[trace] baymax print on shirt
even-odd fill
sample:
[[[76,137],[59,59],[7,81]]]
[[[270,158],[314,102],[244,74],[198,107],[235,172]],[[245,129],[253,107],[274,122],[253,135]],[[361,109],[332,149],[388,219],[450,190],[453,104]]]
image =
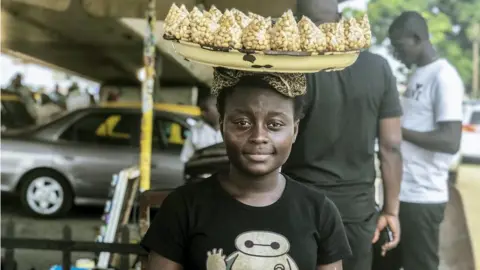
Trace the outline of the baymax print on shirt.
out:
[[[282,235],[276,233],[265,231],[249,231],[238,235],[235,241],[236,251],[226,257],[223,253],[223,249],[214,249],[207,253],[206,269],[209,270],[294,270],[299,270],[298,266],[288,253],[290,249],[290,244],[287,238]]]

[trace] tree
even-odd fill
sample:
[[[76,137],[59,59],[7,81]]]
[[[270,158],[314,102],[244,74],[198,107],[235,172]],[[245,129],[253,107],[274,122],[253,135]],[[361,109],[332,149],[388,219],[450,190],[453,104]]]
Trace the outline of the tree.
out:
[[[457,69],[468,88],[471,83],[472,73],[472,39],[469,35],[475,22],[480,22],[480,0],[466,0],[462,1],[448,0],[370,0],[368,7],[368,13],[371,25],[372,33],[376,44],[381,44],[387,39],[388,27],[392,22],[402,11],[411,10],[421,13],[427,21],[431,35],[431,41],[441,56],[447,58]]]

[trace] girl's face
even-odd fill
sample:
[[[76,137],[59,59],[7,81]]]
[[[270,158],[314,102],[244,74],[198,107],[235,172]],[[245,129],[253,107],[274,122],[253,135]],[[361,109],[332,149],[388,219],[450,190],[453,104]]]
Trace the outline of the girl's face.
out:
[[[221,127],[228,156],[231,163],[234,167],[244,173],[255,176],[263,176],[276,170],[284,164],[290,153],[292,145],[296,138],[298,127],[298,122],[294,118],[294,100],[284,96],[270,89],[241,87],[234,90],[234,92],[226,97],[225,104],[225,112],[222,120]]]

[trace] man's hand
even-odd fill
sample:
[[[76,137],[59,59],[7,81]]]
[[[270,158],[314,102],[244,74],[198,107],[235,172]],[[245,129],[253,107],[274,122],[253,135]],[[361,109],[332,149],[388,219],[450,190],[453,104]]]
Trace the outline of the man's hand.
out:
[[[376,243],[379,239],[381,231],[383,231],[387,226],[388,225],[392,232],[393,236],[393,240],[390,242],[385,243],[382,247],[382,256],[385,256],[388,251],[396,247],[398,244],[400,240],[400,226],[398,216],[386,214],[384,212],[383,215],[382,213],[378,219],[377,224],[377,225],[372,243]]]

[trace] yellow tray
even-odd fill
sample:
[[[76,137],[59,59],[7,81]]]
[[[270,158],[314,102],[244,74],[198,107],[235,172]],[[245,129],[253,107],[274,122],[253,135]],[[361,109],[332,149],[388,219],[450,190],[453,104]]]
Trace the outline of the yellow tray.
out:
[[[172,44],[176,52],[186,58],[186,60],[215,67],[223,67],[233,69],[258,72],[302,73],[313,73],[323,70],[328,71],[341,70],[353,64],[358,57],[360,51],[340,52],[320,54],[315,54],[303,52],[256,51],[216,48],[204,46],[190,42],[171,40]]]

